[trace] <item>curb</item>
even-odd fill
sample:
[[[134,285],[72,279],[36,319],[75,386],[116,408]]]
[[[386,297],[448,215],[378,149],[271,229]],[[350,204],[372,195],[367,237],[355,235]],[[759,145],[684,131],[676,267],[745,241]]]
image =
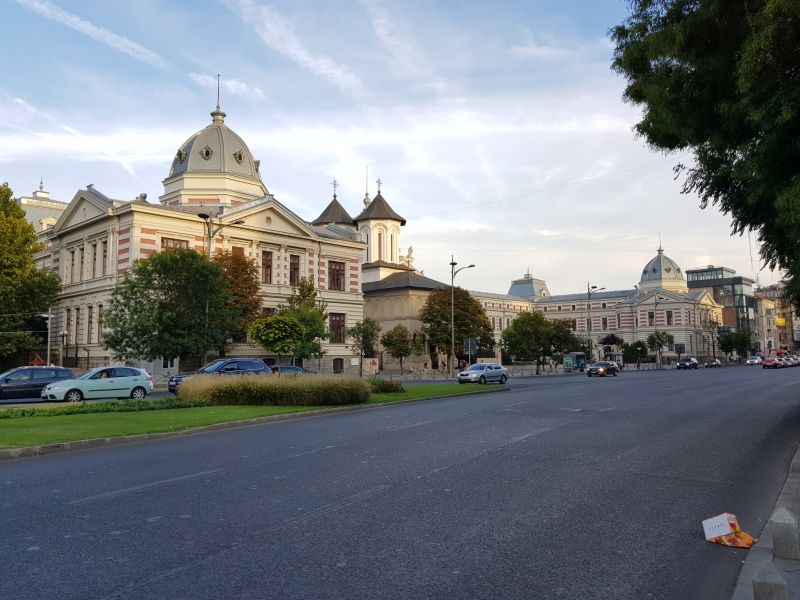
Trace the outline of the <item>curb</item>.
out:
[[[90,439],[18,448],[0,450],[0,461],[21,458],[49,455],[69,451],[86,449],[186,436],[221,430],[247,427],[266,423],[309,418],[331,414],[364,410],[381,409],[400,404],[477,395],[502,391],[509,391],[508,387],[477,391],[466,394],[462,393],[428,398],[414,398],[379,404],[356,405],[326,408],[317,410],[258,417],[242,420],[228,421],[174,431]]]
[[[773,535],[768,521],[765,525],[758,542],[751,548],[743,562],[742,569],[730,600],[755,600],[753,582],[756,576],[764,566],[773,562]],[[795,514],[800,514],[800,448],[798,448],[791,462],[787,478],[776,502],[773,512],[778,508],[784,508]],[[797,571],[800,561],[785,559],[775,559],[775,565],[783,571]]]

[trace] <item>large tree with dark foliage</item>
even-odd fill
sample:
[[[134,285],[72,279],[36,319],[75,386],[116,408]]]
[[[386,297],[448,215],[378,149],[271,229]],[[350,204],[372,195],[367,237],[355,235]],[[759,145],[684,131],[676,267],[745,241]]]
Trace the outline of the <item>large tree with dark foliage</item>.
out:
[[[15,362],[30,349],[44,345],[47,333],[41,314],[47,312],[61,288],[60,278],[54,273],[36,269],[35,254],[43,250],[45,246],[39,242],[34,227],[26,221],[24,212],[12,197],[12,191],[6,182],[0,185],[0,370],[7,363]]]
[[[478,342],[478,351],[492,349],[494,342],[491,324],[480,302],[471,296],[469,292],[457,286],[453,290],[454,303],[455,347],[457,353],[463,348],[463,338],[476,338]],[[439,351],[449,355],[451,347],[451,289],[448,287],[432,291],[419,313],[419,317],[423,324],[423,332],[427,337],[428,341],[438,347]]]
[[[137,260],[113,290],[109,309],[104,316],[104,344],[120,359],[139,359],[152,360],[162,357],[177,357],[182,358],[204,356],[209,349],[220,347],[228,331],[228,308],[229,298],[221,267],[194,250],[177,248],[150,255],[144,259]]]
[[[642,119],[634,129],[655,149],[669,152],[690,150],[694,156],[693,165],[676,165],[676,172],[684,177],[683,192],[698,194],[703,209],[710,203],[731,216],[733,233],[757,232],[764,264],[785,269],[789,276],[787,292],[796,307],[800,307],[800,79],[800,3],[796,0],[630,0],[630,17],[611,31],[616,46],[612,68],[628,79],[624,99],[642,108]]]

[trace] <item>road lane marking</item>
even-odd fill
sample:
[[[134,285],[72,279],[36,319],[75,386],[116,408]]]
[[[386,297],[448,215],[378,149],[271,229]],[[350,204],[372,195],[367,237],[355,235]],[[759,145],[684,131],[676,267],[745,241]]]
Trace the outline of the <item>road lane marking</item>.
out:
[[[399,426],[390,427],[386,427],[387,430],[392,431],[398,431],[415,427],[427,424],[436,422],[436,420],[429,420],[420,422],[407,424]]]
[[[68,505],[76,505],[83,504],[115,497],[126,494],[140,491],[191,479],[204,476],[218,473],[225,470],[221,468],[196,473],[152,482],[86,497],[68,502]]]
[[[267,530],[269,532],[274,532],[291,526],[297,524],[302,524],[316,517],[323,516],[340,510],[350,505],[362,500],[381,493],[389,488],[389,485],[382,484],[359,493],[347,497],[339,501],[327,504],[287,520],[280,524]]]

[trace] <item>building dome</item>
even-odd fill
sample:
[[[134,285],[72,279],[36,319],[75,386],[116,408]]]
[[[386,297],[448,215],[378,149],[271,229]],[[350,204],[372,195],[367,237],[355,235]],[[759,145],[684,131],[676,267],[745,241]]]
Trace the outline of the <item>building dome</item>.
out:
[[[659,246],[657,255],[647,263],[642,272],[642,276],[638,286],[641,288],[660,287],[666,289],[683,290],[687,288],[686,280],[682,270],[676,262],[663,253],[663,249]]]
[[[225,113],[218,108],[211,113],[213,123],[189,137],[180,147],[173,160],[167,180],[180,175],[194,173],[211,174],[224,173],[260,181],[259,162],[254,159],[249,149],[241,137],[228,127],[224,122]]]

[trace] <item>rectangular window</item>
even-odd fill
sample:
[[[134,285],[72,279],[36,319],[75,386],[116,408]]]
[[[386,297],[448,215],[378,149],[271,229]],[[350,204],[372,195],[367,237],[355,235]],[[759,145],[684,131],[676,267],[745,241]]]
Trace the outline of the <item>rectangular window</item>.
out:
[[[571,310],[574,310],[572,311],[576,310],[576,305],[571,305]]]
[[[84,278],[85,250],[83,246],[79,250],[80,260],[79,269],[80,267],[78,279],[81,282]]]
[[[97,337],[98,343],[102,342],[102,332],[103,324],[102,326],[103,312],[103,306],[101,303],[98,307],[97,322]]]
[[[65,311],[65,326],[64,333],[66,334],[65,339],[66,343],[69,344],[71,343],[72,321],[72,314],[71,309],[67,308]]]
[[[92,252],[92,261],[91,278],[93,279],[97,277],[97,253],[98,251],[97,244],[93,244],[91,252]]]
[[[175,358],[162,358],[162,368],[167,369],[169,369],[174,368],[175,364]]]
[[[666,312],[666,322],[667,326],[669,326],[673,325],[673,311],[669,310],[667,311]]]
[[[602,303],[601,306],[602,309],[606,309],[607,305],[606,303]]]
[[[289,281],[290,285],[298,285],[300,278],[300,255],[290,255],[289,277]]]
[[[329,289],[333,290],[344,291],[345,289],[345,263],[333,261],[329,261]]]
[[[272,261],[273,253],[270,251],[262,251],[261,264],[261,282],[264,284],[272,284]]]
[[[233,256],[238,256],[243,257],[244,255],[244,247],[234,246],[233,245],[231,252]]]
[[[69,277],[67,282],[71,283],[75,281],[75,251],[70,249]]]
[[[496,330],[496,326],[495,317],[491,317],[491,322],[492,330]]]
[[[87,309],[87,343],[90,344],[93,342],[93,337],[94,315],[94,307],[90,306]]]
[[[102,242],[101,246],[102,248],[101,276],[105,276],[107,272],[107,242]]]
[[[651,326],[655,326],[655,313],[653,312],[648,312],[648,325]]]
[[[601,321],[602,329],[604,331],[608,329],[608,319],[604,317],[603,317]]]
[[[562,307],[560,304],[557,309],[560,313],[562,311]]]
[[[329,313],[329,324],[331,337],[330,339],[331,343],[344,343],[345,339],[345,314],[341,313]]]
[[[165,250],[177,248],[189,248],[189,242],[186,240],[177,239],[173,238],[167,238],[161,237],[161,250]]]
[[[81,343],[80,337],[81,329],[81,313],[80,308],[74,308],[75,316],[75,324],[74,341],[76,345]]]
[[[618,314],[616,315],[617,325],[617,329],[621,329],[621,318],[620,314]]]

